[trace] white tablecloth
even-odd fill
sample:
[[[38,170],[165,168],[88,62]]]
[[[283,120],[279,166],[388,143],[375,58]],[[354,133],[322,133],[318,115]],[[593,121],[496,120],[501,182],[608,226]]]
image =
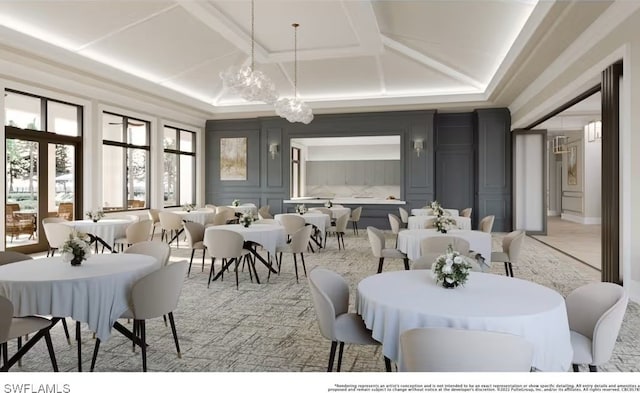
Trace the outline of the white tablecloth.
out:
[[[244,206],[240,205],[242,206],[228,206],[231,208],[237,213],[247,214],[249,213],[256,217],[258,216],[258,210],[256,206],[254,205],[249,206],[249,205]]]
[[[418,215],[416,216],[410,216],[408,219],[408,229],[420,229],[424,228],[425,223],[430,219],[435,219],[437,216],[423,215]],[[471,221],[469,217],[453,216],[451,218],[456,221],[457,225],[459,229],[467,230],[471,230]]]
[[[116,219],[104,218],[95,223],[91,220],[79,220],[64,222],[62,224],[73,227],[76,231],[91,234],[100,238],[108,245],[113,245],[115,239],[125,237],[126,233],[126,228],[134,221],[125,219]]]
[[[410,214],[416,216],[425,215],[431,216],[435,214],[433,214],[433,210],[429,208],[425,209],[420,208],[422,209],[412,209]],[[450,215],[455,217],[459,216],[459,211],[456,209],[443,209],[444,211]]]
[[[372,330],[372,337],[383,344],[383,354],[393,360],[400,361],[399,337],[406,330],[422,327],[446,327],[503,332],[522,336],[534,345],[533,366],[542,371],[566,371],[570,367],[573,354],[564,299],[560,294],[546,287],[524,280],[485,273],[471,272],[467,282],[463,287],[447,289],[433,281],[430,270],[387,272],[368,277],[359,283],[356,303],[358,312],[362,317],[367,327]]]
[[[0,295],[7,297],[14,305],[14,316],[47,315],[58,317],[70,317],[74,320],[87,323],[90,329],[103,341],[109,340],[111,329],[116,320],[129,308],[128,303],[131,286],[140,278],[160,267],[158,261],[150,256],[134,254],[98,254],[91,256],[79,266],[73,266],[68,262],[63,262],[62,257],[44,258],[24,261],[0,266]]]
[[[286,234],[283,226],[271,224],[253,224],[246,228],[240,224],[233,224],[231,225],[225,225],[213,226],[206,228],[206,231],[225,230],[229,230],[234,231],[243,235],[245,241],[251,241],[259,244],[270,253],[275,253],[276,247],[281,246],[286,244]]]
[[[190,221],[199,223],[205,226],[207,222],[213,222],[213,218],[216,214],[215,211],[204,211],[194,210],[189,212],[185,211],[170,211],[173,213],[180,215],[184,221]]]
[[[435,236],[455,236],[466,239],[470,244],[470,249],[482,255],[485,259],[485,264],[490,264],[491,260],[491,253],[492,245],[491,234],[480,231],[471,230],[463,230],[455,229],[447,231],[447,234],[443,234],[435,229],[407,229],[399,232],[398,236],[397,249],[407,254],[410,260],[415,260],[421,257],[420,243],[424,238]]]
[[[317,212],[308,212],[300,216],[305,219],[305,222],[313,225],[317,227],[321,232],[324,239],[326,227],[331,225],[331,219],[329,215],[323,213]],[[274,219],[280,223],[282,215],[300,215],[296,213],[286,213],[284,214],[278,214],[274,216]]]
[[[346,214],[350,215],[351,213],[351,209],[346,207],[337,207],[335,206],[330,208],[330,209],[332,213],[332,219],[336,219],[341,216]]]

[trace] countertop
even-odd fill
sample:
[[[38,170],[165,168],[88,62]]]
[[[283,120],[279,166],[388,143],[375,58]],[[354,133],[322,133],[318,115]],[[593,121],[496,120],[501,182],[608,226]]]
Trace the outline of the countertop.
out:
[[[387,199],[363,197],[360,198],[356,197],[332,198],[332,199],[309,197],[302,197],[300,198],[293,198],[289,200],[284,200],[283,203],[288,204],[324,205],[329,199],[333,204],[354,205],[382,204],[395,205],[404,205],[407,203],[403,200],[391,199]]]

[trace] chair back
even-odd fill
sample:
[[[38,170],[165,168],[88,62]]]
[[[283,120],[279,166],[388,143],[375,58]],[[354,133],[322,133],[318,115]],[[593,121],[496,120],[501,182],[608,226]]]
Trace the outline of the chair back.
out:
[[[276,220],[272,218],[266,218],[262,219],[259,219],[253,222],[253,224],[265,224],[276,225],[280,225],[280,223]]]
[[[436,218],[431,217],[431,218],[426,219],[422,227],[426,229],[435,228],[435,226]]]
[[[313,230],[313,225],[306,225],[301,228],[299,228],[296,232],[291,235],[291,241],[289,245],[293,253],[301,253],[305,251],[310,240],[311,234]]]
[[[574,331],[592,340],[592,351],[593,365],[598,365],[607,362],[611,357],[626,310],[629,298],[623,287],[616,284],[605,282],[598,282],[584,285],[572,291],[565,300],[570,331]]]
[[[377,228],[368,225],[367,230],[368,236],[373,255],[378,258],[382,258],[382,251],[385,247],[385,238],[383,232]]]
[[[331,219],[332,215],[332,211],[328,208],[324,207],[314,207],[309,209],[310,213],[312,211],[320,212],[324,214],[327,214]]]
[[[145,220],[134,222],[128,225],[125,231],[127,242],[129,244],[135,244],[141,242],[148,241],[150,232],[153,225],[152,221],[146,218]]]
[[[309,285],[320,331],[323,336],[330,340],[335,341],[335,320],[337,316],[348,312],[349,300],[349,286],[346,280],[337,273],[328,269],[321,267],[316,267],[309,272]]]
[[[42,224],[49,223],[55,223],[65,222],[69,221],[61,217],[47,217],[42,219]]]
[[[73,228],[69,226],[59,223],[54,222],[52,223],[43,223],[43,227],[47,241],[48,241],[50,248],[58,248],[62,247],[63,243],[69,239],[69,235],[73,232]]]
[[[270,212],[270,206],[268,205],[266,205],[259,208],[258,213],[260,219],[269,219],[273,218],[273,216]]]
[[[391,229],[393,233],[397,235],[400,231],[402,224],[401,219],[395,215],[393,214],[388,214],[388,217]]]
[[[73,204],[74,203],[68,202],[61,202],[58,206],[58,217],[64,218],[66,220],[71,221],[74,219]]]
[[[480,231],[488,233],[491,233],[494,222],[495,217],[494,215],[490,215],[485,217],[480,221],[478,226]]]
[[[188,221],[183,223],[186,236],[189,247],[193,248],[195,244],[204,240],[205,226],[199,223],[195,222]]]
[[[518,230],[510,233],[506,237],[506,244],[504,238],[503,241],[503,249],[509,256],[509,261],[512,263],[516,263],[519,257],[526,234],[526,232]],[[505,251],[505,244],[507,246]]]
[[[178,230],[182,228],[182,217],[178,214],[166,211],[161,211],[158,213],[161,227],[165,230]]]
[[[215,225],[213,226],[221,225],[225,225],[227,222],[227,213],[223,212],[218,212],[220,213],[216,213],[211,224],[209,225]]]
[[[216,210],[217,215],[218,214],[223,213],[225,217],[225,223],[227,222],[226,221],[235,219],[235,211],[233,208],[226,206],[218,206]]]
[[[244,237],[240,234],[236,232],[224,229],[220,230],[217,229],[213,230],[209,230],[205,231],[203,243],[211,257],[220,258],[237,258],[241,256],[244,243]]]
[[[8,299],[0,295],[0,344],[4,343],[8,340],[10,328],[12,323],[13,313],[14,308],[12,302]]]
[[[34,259],[29,255],[14,251],[0,251],[0,266],[16,262]]]
[[[358,207],[352,211],[350,219],[352,221],[359,221],[362,211],[362,206]]]
[[[461,211],[460,216],[465,217],[466,217],[470,218],[472,213],[472,208],[466,208]]]
[[[533,345],[523,337],[511,334],[479,330],[472,330],[449,328],[419,328],[407,330],[400,335],[400,343],[402,362],[406,371],[427,372],[527,372],[531,371],[533,355]]]
[[[407,224],[408,222],[408,220],[409,214],[407,210],[401,207],[399,207],[399,212],[402,223]]]
[[[423,256],[434,256],[433,261],[439,256],[445,253],[449,245],[451,245],[454,251],[458,251],[461,255],[466,256],[469,254],[470,244],[466,239],[454,236],[447,235],[445,236],[434,236],[425,238],[420,242],[421,254]]]
[[[132,286],[130,298],[130,306],[135,319],[149,319],[159,317],[168,314],[177,308],[179,298],[188,267],[188,262],[184,260],[178,262],[172,263],[157,270],[141,278]]]
[[[159,222],[159,210],[155,209],[150,209],[149,208],[148,213],[149,218],[154,224]]]
[[[286,234],[291,236],[298,231],[298,230],[306,225],[306,221],[302,216],[293,214],[285,214],[279,217],[281,223],[284,227]]]
[[[204,207],[212,210],[215,212],[217,211],[217,206],[213,204],[205,204]]]
[[[168,263],[171,251],[170,246],[166,243],[158,241],[149,241],[147,240],[133,244],[126,249],[123,253],[134,254],[141,254],[151,256],[155,258],[159,262],[160,266],[166,266]]]
[[[336,219],[336,231],[342,233],[344,233],[346,230],[350,216],[347,214],[343,214]]]

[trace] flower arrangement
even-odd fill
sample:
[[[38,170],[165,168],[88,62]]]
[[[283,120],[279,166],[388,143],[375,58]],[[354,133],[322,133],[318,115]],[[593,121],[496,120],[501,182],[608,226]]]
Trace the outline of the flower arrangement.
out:
[[[237,207],[240,205],[240,201],[237,199],[235,199],[234,201],[233,199],[232,206]]]
[[[439,217],[444,215],[445,214],[444,210],[439,203],[440,202],[434,201],[433,200],[430,204],[430,208],[432,209],[433,213],[434,216]]]
[[[334,205],[333,204],[330,200],[327,200],[324,204],[324,205],[326,208],[330,208]]]
[[[440,233],[446,234],[449,229],[451,229],[451,227],[455,227],[457,223],[456,222],[453,218],[445,216],[437,216],[434,221],[434,225],[437,231],[442,232]]]
[[[303,214],[307,212],[307,209],[305,205],[303,204],[296,206],[296,212],[302,215]]]
[[[94,222],[97,222],[104,217],[104,213],[103,210],[97,210],[95,211],[90,211],[86,213],[86,216]]]
[[[190,203],[185,203],[182,207],[184,211],[190,212],[191,211],[195,209],[195,205],[194,205]]]
[[[445,253],[445,254],[439,256],[431,267],[432,278],[438,283],[442,283],[443,287],[448,288],[454,288],[464,284],[467,280],[472,265],[458,252],[453,250],[452,245],[449,245]]]
[[[242,214],[242,215],[239,220],[240,223],[246,228],[247,228],[253,223],[254,219],[253,215],[249,213],[250,214]]]
[[[87,234],[75,231],[72,231],[69,236],[69,239],[64,242],[61,248],[62,257],[65,262],[70,262],[72,266],[77,266],[81,264],[84,259],[85,261],[90,253],[90,242]]]

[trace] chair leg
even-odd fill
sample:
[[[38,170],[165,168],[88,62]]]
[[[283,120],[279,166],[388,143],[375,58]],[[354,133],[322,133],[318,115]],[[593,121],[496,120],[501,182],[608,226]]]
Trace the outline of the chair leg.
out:
[[[508,264],[509,267],[510,277],[514,277],[513,272],[512,264],[510,261]]]
[[[78,321],[76,321],[76,336],[77,346],[78,366],[78,371],[82,373],[82,362],[81,341],[81,323]]]
[[[295,253],[291,254],[293,255],[294,264],[296,276],[296,281],[298,284],[298,270],[296,254]]]
[[[331,346],[329,360],[327,371],[327,372],[331,372],[332,371],[334,362],[336,349],[337,347],[337,343],[336,341],[332,341]]]
[[[171,312],[167,315],[169,315],[169,319],[171,326],[173,336],[176,348],[178,358],[181,358],[181,353],[179,345],[177,333],[175,325],[174,317],[172,312]]]
[[[386,372],[392,372],[391,363],[390,359],[388,357],[384,356],[385,368]]]
[[[405,270],[410,270],[409,261],[409,259],[408,258],[404,258],[404,266]]]
[[[17,350],[19,351],[21,349],[22,345],[22,337],[18,337],[17,340]],[[21,357],[18,361],[18,367],[20,367],[22,366],[21,359]]]
[[[235,271],[236,287],[237,291],[239,289],[239,285],[238,270],[239,261],[238,258],[234,258],[235,264]]]
[[[54,372],[58,372],[58,368],[54,350],[49,330],[45,332],[44,337],[46,343],[52,365],[53,370]]]
[[[141,344],[142,359],[143,367],[143,372],[147,372],[146,339],[146,331],[145,320],[141,320],[139,321],[139,325]]]
[[[593,365],[589,365],[589,371],[592,372],[597,372],[597,366]]]
[[[133,328],[133,333],[134,337],[139,337],[139,325],[138,321],[134,319]],[[135,351],[136,345],[134,341],[132,341],[132,352],[135,353]]]
[[[509,276],[509,273],[508,262],[504,262],[505,271],[505,275],[508,276]]]
[[[189,265],[188,270],[188,277],[189,277],[192,265],[194,255],[195,251],[195,249],[192,249],[192,251]]]
[[[152,231],[151,235],[150,240],[154,240],[153,239],[155,232],[155,225],[153,225]]]
[[[163,315],[163,320],[166,328],[167,325],[168,327],[167,320],[167,316],[165,315]]]
[[[2,354],[3,365],[6,366],[8,362],[8,345],[6,342],[1,344],[0,343],[0,347]]]
[[[99,349],[100,344],[100,340],[101,339],[97,338],[94,347],[94,349],[91,363],[90,370],[92,373],[94,370],[96,361]]]
[[[304,259],[304,256],[302,252],[301,255],[300,253],[303,269],[305,276],[306,278],[307,276],[306,267]]]
[[[340,372],[341,370],[342,357],[343,353],[344,347],[344,342],[340,342],[339,347],[338,357],[337,370],[335,371]]]
[[[211,267],[208,281],[208,285],[207,287],[209,288],[213,275],[213,272],[215,259],[213,256],[211,259]]]
[[[204,271],[205,263],[205,257],[206,251],[205,249],[201,250],[203,251],[202,258],[202,267],[201,271],[203,272]]]
[[[382,258],[379,258],[379,263],[377,273],[381,273],[383,268],[383,264],[384,258],[380,257]]]
[[[573,372],[579,372],[579,365],[577,364],[572,364],[573,370]]]

